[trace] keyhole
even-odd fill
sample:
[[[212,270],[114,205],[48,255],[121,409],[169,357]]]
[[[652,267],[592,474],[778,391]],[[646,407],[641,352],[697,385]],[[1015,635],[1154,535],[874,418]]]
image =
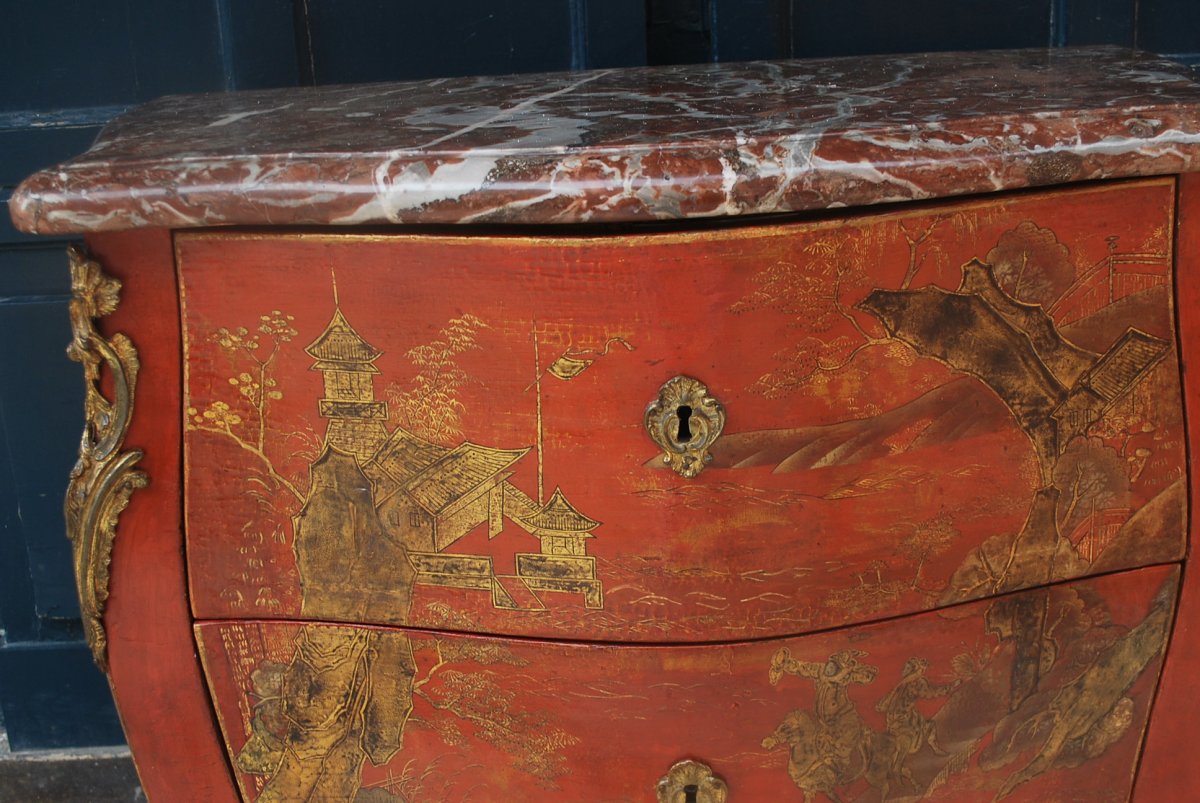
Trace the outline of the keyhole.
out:
[[[698,785],[694,784],[684,785],[683,790],[685,797],[685,803],[697,803],[698,795]]]
[[[692,440],[693,435],[690,429],[689,420],[693,412],[692,408],[688,405],[680,405],[677,409],[677,415],[679,420],[679,424],[677,432],[677,441],[682,444],[687,444]]]

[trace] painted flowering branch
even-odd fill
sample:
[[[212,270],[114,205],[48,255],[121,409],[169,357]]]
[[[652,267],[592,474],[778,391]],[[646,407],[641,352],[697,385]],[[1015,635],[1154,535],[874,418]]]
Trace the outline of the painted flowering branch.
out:
[[[228,355],[232,362],[249,362],[248,370],[239,371],[227,378],[228,385],[235,388],[252,415],[252,420],[247,420],[237,408],[222,400],[213,400],[203,410],[190,406],[187,411],[187,425],[189,429],[209,432],[225,436],[244,451],[256,457],[269,477],[299,501],[303,501],[303,494],[295,483],[281,474],[266,451],[268,410],[271,403],[283,399],[283,393],[270,373],[282,345],[291,341],[298,333],[292,326],[293,316],[273,309],[269,314],[261,314],[259,326],[253,333],[243,326],[233,329],[221,327],[211,337]]]

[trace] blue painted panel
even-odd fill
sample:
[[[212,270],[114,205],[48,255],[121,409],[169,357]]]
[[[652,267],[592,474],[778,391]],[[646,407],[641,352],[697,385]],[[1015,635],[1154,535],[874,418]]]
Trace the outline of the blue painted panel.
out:
[[[68,125],[49,127],[0,128],[0,186],[13,187],[27,176],[40,169],[52,166],[86,150],[94,140],[100,129],[97,125],[79,126]]]
[[[1053,0],[906,0],[860,0],[856,2],[832,2],[828,0],[795,0],[792,16],[793,52],[796,57],[922,52],[998,48],[1045,47],[1052,43],[1051,24]]]
[[[714,60],[714,47],[712,26],[715,0],[647,0],[646,38],[647,42],[647,63],[654,65],[708,62]]]
[[[65,255],[65,246],[43,241],[36,244],[40,247],[20,249],[0,249],[0,306],[27,300],[31,297],[53,297],[66,300],[70,292],[70,282]],[[70,334],[69,329],[52,333],[65,346]],[[12,346],[0,347],[0,354],[6,355]]]
[[[22,532],[15,487],[15,467],[5,438],[0,437],[0,627],[4,628],[6,638],[13,640],[31,640],[39,637],[39,624],[34,613],[34,594]],[[0,433],[7,430],[2,398],[0,398]]]
[[[64,534],[62,506],[66,477],[74,461],[81,424],[83,390],[79,367],[65,358],[64,348],[70,333],[66,297],[36,297],[0,304],[0,343],[8,344],[0,361],[0,398],[5,414],[4,433],[12,465],[7,472],[14,478],[13,489],[19,515],[18,537],[24,541],[29,571],[34,586],[35,612],[39,620],[79,618],[69,547]]]
[[[295,23],[297,12],[292,0],[215,0],[220,37],[224,86],[229,89],[247,89],[291,86],[299,83],[300,75]]]
[[[1158,53],[1189,54],[1200,53],[1200,3],[1195,0],[1138,0],[1136,23],[1136,42],[1138,47]]]
[[[130,100],[140,102],[171,93],[195,92],[225,88],[217,10],[219,5],[211,0],[186,0],[171,2],[159,0],[125,0],[128,16],[126,38],[123,43],[130,51],[136,77]]]
[[[432,3],[421,0],[306,0],[303,19],[311,47],[311,71],[316,84],[412,79],[418,78],[570,69],[572,65],[572,43],[571,6],[564,0],[510,0],[503,4],[485,0]]]
[[[8,644],[0,649],[0,706],[13,751],[39,749],[123,744],[125,740],[112,703],[106,680],[93,664],[90,652],[82,643]]]
[[[579,65],[586,68],[601,68],[644,65],[646,61],[646,0],[575,0],[581,7],[581,19],[584,27]]]
[[[786,58],[791,56],[791,0],[713,0],[712,20],[715,60],[723,62]]]
[[[211,0],[182,0],[166,3],[156,0],[40,0],[6,4],[5,24],[0,31],[0,52],[5,52],[5,81],[0,84],[0,110],[39,109],[120,104],[149,100],[162,94],[223,88],[223,78],[216,4]]]
[[[0,110],[68,107],[122,102],[130,98],[137,81],[135,62],[128,45],[127,25],[128,11],[124,3],[96,3],[85,0],[47,0],[43,2],[7,3],[4,24],[0,29],[0,51],[5,54],[5,80],[0,83]],[[102,52],[103,58],[94,58],[87,69],[80,68],[83,56]]]
[[[1135,0],[1070,0],[1065,4],[1063,42],[1068,45],[1114,44],[1132,46],[1134,39]]]

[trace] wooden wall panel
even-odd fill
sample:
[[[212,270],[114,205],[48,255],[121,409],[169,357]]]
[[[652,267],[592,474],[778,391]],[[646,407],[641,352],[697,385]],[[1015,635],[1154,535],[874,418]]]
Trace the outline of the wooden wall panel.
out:
[[[572,21],[568,3],[512,2],[503,14],[491,0],[432,4],[421,0],[393,0],[369,2],[358,0],[311,0],[305,4],[304,21],[310,41],[310,58],[314,83],[323,84],[543,70],[565,70],[572,67]]]
[[[646,64],[647,47],[645,34],[646,6],[644,0],[574,0],[572,4],[573,24],[582,30],[576,30],[572,67],[603,68]]]
[[[1135,27],[1135,3],[1130,0],[1071,0],[1065,4],[1065,11],[1061,16],[1056,34],[1056,42],[1073,46],[1095,44],[1132,45]]]
[[[13,471],[13,491],[25,539],[28,566],[34,589],[36,615],[43,619],[70,620],[76,616],[76,593],[72,568],[57,559],[62,550],[62,508],[59,496],[42,493],[42,489],[54,483],[61,483],[73,464],[79,433],[63,427],[44,428],[44,422],[60,423],[80,416],[79,376],[73,376],[62,347],[65,336],[55,339],[54,335],[69,332],[66,296],[58,295],[25,297],[24,303],[0,305],[0,342],[15,343],[27,340],[25,347],[10,354],[0,365],[0,407],[3,411],[5,444],[17,458]],[[29,377],[41,376],[36,393],[30,391]]]
[[[0,43],[5,53],[5,80],[0,83],[0,110],[96,106],[144,101],[166,92],[196,91],[211,88],[220,72],[219,30],[213,4],[185,3],[162,4],[149,0],[98,3],[87,0],[53,0],[49,2],[6,4],[3,34]]]
[[[794,57],[811,57],[879,53],[906,53],[945,50],[1032,47],[1045,47],[1052,44],[1052,0],[978,0],[968,3],[951,0],[914,0],[900,4],[890,0],[868,0],[852,3],[823,0],[795,0],[792,13],[793,53]]]
[[[1176,54],[1194,57],[1200,56],[1200,4],[1192,0],[1140,0],[1136,3],[1137,47],[1154,52]]]

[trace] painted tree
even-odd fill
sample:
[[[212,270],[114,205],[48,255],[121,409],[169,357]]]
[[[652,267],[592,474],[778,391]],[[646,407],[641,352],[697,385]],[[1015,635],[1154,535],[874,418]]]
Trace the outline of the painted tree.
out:
[[[913,589],[934,597],[941,590],[931,591],[922,588],[923,570],[928,560],[943,553],[953,544],[960,534],[949,514],[944,513],[933,518],[910,525],[908,534],[898,542],[899,551],[917,565],[912,584]]]
[[[260,316],[258,325],[253,332],[245,327],[217,329],[210,337],[226,355],[231,370],[226,382],[237,394],[230,400],[212,399],[203,407],[188,407],[186,425],[189,430],[209,432],[226,437],[253,458],[257,475],[248,479],[254,487],[252,492],[265,501],[272,497],[274,489],[281,488],[290,495],[289,509],[298,506],[305,493],[303,472],[281,471],[278,466],[295,457],[305,464],[315,458],[320,441],[311,429],[298,422],[288,432],[268,426],[271,407],[285,397],[274,374],[276,360],[282,348],[299,334],[293,326],[294,316],[277,309]]]
[[[850,304],[867,291],[869,279],[862,258],[849,238],[830,237],[807,243],[802,250],[810,259],[803,262],[777,262],[751,277],[754,289],[730,307],[731,313],[740,314],[760,309],[773,309],[792,316],[791,326],[802,334],[774,355],[780,366],[760,378],[751,389],[769,398],[780,398],[805,387],[816,374],[836,372],[846,367],[863,349],[886,342],[886,338],[867,332]],[[854,335],[838,333],[846,328],[847,323]]]
[[[1018,226],[1002,234],[995,245],[988,253],[984,261],[992,266],[995,277],[1002,288],[1017,300],[1047,307],[1060,297],[1075,280],[1075,269],[1071,261],[1069,249],[1060,242],[1052,230],[1040,227],[1031,221],[1022,221]]]
[[[857,391],[882,364],[891,363],[898,367],[910,365],[914,358],[910,350],[886,336],[875,320],[854,307],[875,286],[871,275],[875,268],[864,241],[841,232],[831,232],[802,246],[803,260],[775,262],[750,278],[753,288],[729,308],[732,313],[741,314],[758,310],[772,310],[790,315],[790,325],[800,336],[786,338],[788,345],[774,353],[777,367],[760,377],[749,389],[768,398],[782,398],[798,391],[820,385],[824,394],[857,403],[860,395]],[[912,221],[898,220],[892,229],[906,243],[908,254],[900,289],[907,289],[926,265],[931,254],[940,253],[932,236],[942,224],[953,223],[957,228],[974,225],[964,216],[937,215]],[[858,356],[877,347],[883,350],[887,358],[868,367],[856,364]],[[870,406],[850,411],[857,414],[875,414],[882,410]]]
[[[479,349],[478,333],[489,326],[482,320],[468,313],[450,320],[440,331],[438,338],[428,343],[411,348],[404,354],[416,371],[406,386],[392,385],[385,392],[394,425],[398,425],[429,441],[447,443],[462,438],[461,424],[465,408],[459,398],[460,391],[474,380],[459,364],[459,357],[467,352]]]
[[[413,684],[413,692],[435,711],[449,713],[452,717],[432,717],[418,720],[435,731],[450,746],[464,743],[463,728],[469,729],[473,736],[507,754],[515,767],[539,779],[546,788],[556,788],[555,780],[567,772],[565,749],[580,740],[557,725],[549,712],[530,705],[537,700],[502,681],[516,669],[529,663],[498,643],[464,639],[450,640],[434,639],[419,641],[414,646],[416,654],[432,653],[433,661]],[[468,631],[474,626],[470,618],[442,604],[431,604],[429,609],[441,628]]]
[[[1062,454],[1054,468],[1054,483],[1061,493],[1058,515],[1060,532],[1068,534],[1081,522],[1096,511],[1128,507],[1131,503],[1129,468],[1125,459],[1099,437],[1076,438]]]

